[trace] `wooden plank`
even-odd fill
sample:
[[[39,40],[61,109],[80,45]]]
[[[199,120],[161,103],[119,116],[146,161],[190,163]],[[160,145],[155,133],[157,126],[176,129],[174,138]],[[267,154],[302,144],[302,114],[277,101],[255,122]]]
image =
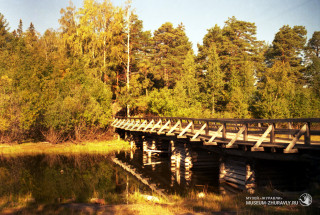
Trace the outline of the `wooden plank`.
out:
[[[147,120],[146,120],[142,122],[140,126],[135,130],[139,131],[146,123],[147,125]]]
[[[237,179],[245,181],[246,179],[246,175],[239,174],[233,173],[226,171],[226,175],[227,177],[231,177]]]
[[[160,119],[152,128],[150,131],[151,132],[153,132],[155,128],[159,126],[161,124],[162,120]]]
[[[193,121],[191,121],[183,130],[178,136],[178,137],[182,137],[188,130],[193,124]]]
[[[115,127],[119,128],[125,121],[125,119],[124,119],[120,121],[118,121],[120,122],[116,124]]]
[[[167,128],[167,127],[171,122],[169,119],[164,126],[162,126],[158,132],[158,134],[161,134],[162,131]]]
[[[118,119],[117,123],[116,123],[112,126],[117,127],[120,122],[124,120],[121,119]]]
[[[251,149],[251,151],[263,151],[263,148],[260,148],[260,146],[263,141],[272,130],[272,127],[274,126],[270,125],[269,125],[267,129],[264,133],[259,139],[256,143]]]
[[[111,123],[111,127],[112,126],[117,123],[119,119],[117,118]]]
[[[171,136],[169,135],[174,135],[172,132],[176,130],[176,129],[181,123],[181,122],[179,119],[177,122],[166,135]]]
[[[230,148],[233,147],[233,146],[235,142],[244,131],[245,131],[246,127],[245,125],[243,126],[242,126],[236,135],[226,146],[226,148]]]
[[[135,127],[139,126],[140,122],[140,120],[139,120],[136,122],[137,123],[133,125],[130,130],[134,130]]]
[[[293,147],[294,147],[296,143],[302,135],[306,133],[307,129],[307,124],[305,124],[294,138],[289,144],[285,150],[284,148],[284,153],[295,153],[299,150],[296,149],[293,149]]]
[[[214,135],[210,138],[208,142],[206,142],[206,144],[213,143],[213,140],[217,137],[220,132],[221,134],[222,129],[223,131],[224,125],[221,125]],[[216,146],[216,143],[215,144]]]
[[[129,119],[119,128],[124,129],[125,126],[129,124],[128,123],[131,121]]]
[[[125,130],[130,130],[128,128],[133,125],[133,122],[135,122],[130,120],[130,123],[122,128]]]
[[[147,126],[142,130],[145,131],[154,123],[154,120],[151,120]]]
[[[207,126],[207,123],[206,123],[199,129],[201,130],[198,130],[196,134],[191,138],[191,141],[197,140],[196,139],[200,134]]]
[[[134,126],[136,121],[134,120],[132,120],[130,124],[126,127],[126,130],[130,130],[132,126]]]

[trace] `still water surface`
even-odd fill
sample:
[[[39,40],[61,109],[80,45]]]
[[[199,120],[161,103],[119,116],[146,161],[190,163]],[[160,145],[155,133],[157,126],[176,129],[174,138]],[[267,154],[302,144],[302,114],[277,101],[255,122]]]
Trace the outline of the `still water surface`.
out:
[[[22,201],[26,201],[34,203],[44,203],[49,204],[56,203],[79,202],[89,202],[93,198],[103,199],[108,203],[123,203],[125,199],[127,180],[129,181],[129,192],[133,192],[138,190],[142,192],[149,189],[132,177],[127,178],[127,173],[119,167],[113,164],[107,156],[101,155],[42,155],[10,157],[0,157],[0,209],[10,203]]]

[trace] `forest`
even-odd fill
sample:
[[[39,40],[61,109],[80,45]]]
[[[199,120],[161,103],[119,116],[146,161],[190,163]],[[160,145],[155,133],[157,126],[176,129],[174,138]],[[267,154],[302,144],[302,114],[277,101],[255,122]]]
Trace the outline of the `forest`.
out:
[[[226,20],[224,26],[212,25],[203,38],[203,43],[199,44],[196,54],[182,24],[175,26],[167,21],[153,32],[143,30],[143,23],[128,3],[122,7],[114,6],[110,0],[85,0],[81,9],[77,8],[71,3],[67,8],[61,9],[60,29],[48,29],[42,34],[38,33],[35,26],[31,23],[25,27],[21,19],[16,29],[10,30],[5,17],[0,13],[0,142],[18,142],[29,139],[45,140],[56,143],[67,140],[79,140],[92,136],[108,128],[113,115],[126,115],[128,107],[130,116],[171,116],[213,118],[297,118],[320,117],[320,31],[315,31],[308,40],[306,27],[283,25],[275,35],[271,45],[256,38],[257,25],[231,17]]]

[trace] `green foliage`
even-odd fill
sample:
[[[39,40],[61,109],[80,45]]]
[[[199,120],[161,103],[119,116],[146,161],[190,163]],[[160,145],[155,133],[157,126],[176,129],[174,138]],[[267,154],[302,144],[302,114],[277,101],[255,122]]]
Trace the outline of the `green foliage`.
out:
[[[155,90],[150,93],[148,104],[148,111],[153,114],[161,116],[185,117],[191,117],[189,116],[200,117],[204,117],[205,115],[202,108],[200,103],[193,99],[187,96],[186,92],[180,81],[174,89],[163,88],[159,90]]]
[[[65,132],[72,132],[75,128],[80,126],[93,127],[97,126],[103,128],[108,124],[108,120],[111,116],[111,106],[110,108],[112,94],[110,88],[99,80],[90,77],[82,76],[82,79],[78,79],[80,75],[76,77],[73,77],[72,71],[59,83],[61,91],[57,92],[56,98],[48,105],[47,110],[44,114],[44,122],[46,127],[51,128]]]
[[[315,117],[320,115],[320,88],[319,31],[315,32],[306,45],[306,29],[302,26],[291,27],[286,25],[279,29],[270,48],[262,41],[256,39],[256,27],[254,23],[238,20],[234,17],[229,18],[223,27],[216,25],[204,35],[203,44],[198,46],[198,53],[195,57],[183,25],[174,26],[168,22],[163,24],[155,32],[143,31],[143,23],[134,12],[130,12],[130,20],[126,18],[130,4],[123,7],[116,7],[109,1],[85,0],[83,6],[77,9],[72,3],[66,8],[61,10],[60,29],[56,31],[49,29],[42,35],[37,32],[32,22],[24,32],[22,20],[18,23],[17,29],[10,33],[5,17],[0,13],[0,141],[19,141],[30,137],[39,139],[43,138],[41,134],[52,134],[57,141],[60,137],[81,139],[83,131],[106,128],[111,115],[124,113],[128,104],[132,115],[152,114],[163,116],[248,118],[248,117],[269,118],[304,117]],[[129,90],[126,86],[127,79],[126,74],[128,53],[130,65]],[[129,51],[127,40],[130,35]]]
[[[259,92],[260,93],[259,97],[261,100],[259,101],[258,108],[260,113],[263,118],[287,118],[291,117],[290,108],[293,104],[292,100],[295,96],[295,89],[294,80],[291,75],[292,69],[288,63],[283,64],[282,62],[276,61],[272,68],[267,69],[264,75],[264,85]]]
[[[158,86],[162,87],[163,85],[170,88],[173,88],[177,80],[180,80],[182,75],[182,65],[184,61],[186,56],[191,49],[191,44],[188,39],[184,31],[184,27],[182,24],[175,28],[173,27],[172,23],[166,22],[168,23],[163,24],[159,29],[154,32],[153,43],[153,50],[152,55],[154,70],[153,74],[155,79],[159,82]]]
[[[291,67],[297,67],[301,66],[302,60],[301,55],[305,45],[306,41],[306,36],[307,32],[304,26],[294,26],[292,29],[288,24],[279,29],[279,32],[275,36],[274,40],[273,40],[271,49],[268,54],[268,59],[271,59],[273,61],[281,61],[284,63],[289,63]]]

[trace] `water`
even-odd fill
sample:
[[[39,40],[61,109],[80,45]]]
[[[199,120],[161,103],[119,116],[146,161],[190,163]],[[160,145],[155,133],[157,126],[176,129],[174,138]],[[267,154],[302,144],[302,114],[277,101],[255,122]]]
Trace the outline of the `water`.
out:
[[[101,199],[105,204],[126,203],[127,199],[127,182],[129,182],[128,193],[133,193],[137,191],[144,193],[150,193],[150,189],[135,178],[113,163],[108,156],[83,154],[79,155],[47,155],[41,154],[12,157],[0,156],[0,209],[19,205],[69,203],[75,202],[86,203],[92,202],[92,199]],[[192,191],[205,191],[220,193],[224,188],[220,182],[221,170],[221,161],[225,164],[225,168],[239,170],[238,179],[245,170],[247,162],[240,162],[239,158],[221,156],[204,150],[190,151],[194,166],[189,167],[184,164],[177,168],[173,163],[169,154],[156,154],[149,156],[140,149],[129,152],[120,152],[116,156],[148,180],[150,184],[155,184],[157,188],[167,193],[185,195]],[[273,188],[293,191],[306,189],[308,183],[307,172],[314,172],[307,169],[303,163],[271,161],[255,160],[252,169],[255,173],[255,186],[265,186],[271,184]],[[231,171],[228,175],[232,177],[233,172]]]
[[[147,151],[139,149],[129,152],[120,152],[117,157],[131,167],[136,169],[136,172],[149,179],[149,184],[156,184],[158,188],[172,194],[178,194],[183,195],[187,194],[191,191],[199,192],[204,191],[226,194],[235,193],[245,191],[251,193],[255,193],[256,191],[266,189],[271,190],[288,191],[293,192],[307,190],[311,182],[310,178],[314,179],[317,178],[309,173],[317,173],[316,169],[311,166],[310,163],[299,161],[293,161],[267,160],[256,158],[247,158],[239,156],[223,155],[206,150],[197,148],[188,150],[187,155],[182,153],[181,148],[179,148],[181,158],[177,159],[182,162],[177,165],[170,154],[160,154],[154,153],[150,156]],[[192,160],[191,165],[185,163],[186,158]]]
[[[172,167],[169,155],[165,154],[154,154],[149,158],[146,153],[139,149],[128,152],[121,152],[117,154],[117,158],[124,162],[131,167],[136,169],[136,172],[143,175],[143,177],[149,179],[150,184],[156,184],[159,189],[171,194],[185,195],[192,191],[202,191],[219,192],[219,166],[212,166],[214,167],[209,169],[205,168],[192,168],[192,170],[188,169],[183,166],[180,168],[176,168]]]
[[[102,199],[106,204],[111,203],[124,203],[126,200],[126,195],[127,173],[119,167],[113,164],[107,156],[99,155],[42,155],[29,156],[7,157],[0,157],[0,209],[11,204],[28,203],[41,203],[50,204],[57,203],[80,202],[86,203],[92,201],[93,198],[98,199]],[[131,176],[129,179],[129,192],[139,191],[143,192],[149,189]]]

